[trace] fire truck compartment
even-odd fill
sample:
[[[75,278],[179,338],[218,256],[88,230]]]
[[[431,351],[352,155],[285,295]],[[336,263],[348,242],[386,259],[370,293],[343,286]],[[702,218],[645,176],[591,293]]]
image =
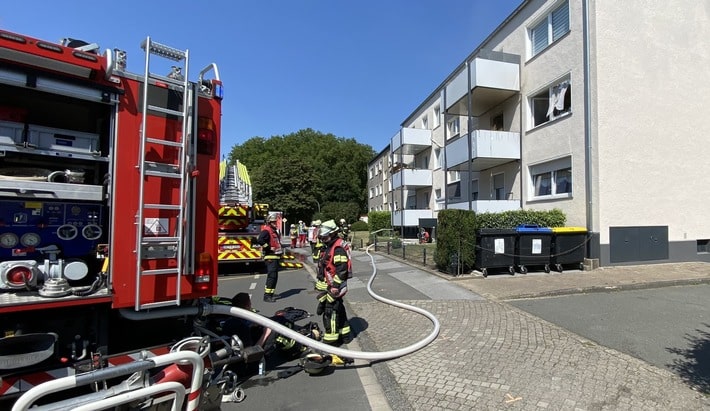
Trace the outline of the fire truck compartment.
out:
[[[31,124],[28,126],[27,141],[28,146],[42,150],[70,152],[83,154],[96,155],[100,154],[99,147],[99,135],[97,134],[46,127]]]
[[[90,201],[101,201],[103,196],[103,187],[94,185],[62,183],[54,182],[29,181],[5,179],[0,179],[0,196],[16,198],[37,199],[79,200]]]

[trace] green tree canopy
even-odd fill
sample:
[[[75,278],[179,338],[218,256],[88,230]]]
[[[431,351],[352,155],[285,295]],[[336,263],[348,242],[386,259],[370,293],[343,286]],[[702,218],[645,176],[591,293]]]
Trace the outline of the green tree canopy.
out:
[[[319,218],[344,218],[351,223],[367,211],[367,166],[375,154],[371,146],[362,144],[351,138],[344,138],[315,131],[309,128],[283,136],[273,136],[269,138],[253,137],[242,144],[233,146],[228,156],[229,163],[233,164],[238,160],[247,167],[250,173],[254,202],[269,203],[271,209],[282,211],[290,221],[310,221],[317,213]],[[349,215],[331,215],[336,213]]]

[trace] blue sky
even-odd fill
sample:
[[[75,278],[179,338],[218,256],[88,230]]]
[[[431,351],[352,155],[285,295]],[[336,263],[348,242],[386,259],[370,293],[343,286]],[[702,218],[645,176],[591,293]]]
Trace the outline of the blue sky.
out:
[[[190,49],[191,80],[204,67],[213,62],[217,64],[225,89],[223,107],[222,153],[254,136],[266,137],[287,134],[308,128],[369,144],[377,153],[383,149],[409,114],[520,4],[522,0],[453,0],[443,1],[403,0],[254,0],[174,1],[156,0],[106,2],[68,1],[5,1],[0,12],[0,28],[49,41],[69,37],[99,44],[101,49],[120,48],[128,52],[128,70],[139,73],[143,71],[143,54],[139,44],[147,36],[158,42],[180,49]]]

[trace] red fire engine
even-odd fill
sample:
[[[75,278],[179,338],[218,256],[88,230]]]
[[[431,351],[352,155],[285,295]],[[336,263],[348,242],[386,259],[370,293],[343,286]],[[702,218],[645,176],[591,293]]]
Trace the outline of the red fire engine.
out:
[[[166,347],[193,334],[194,323],[181,312],[217,294],[218,183],[222,86],[216,64],[209,64],[189,81],[189,53],[155,42],[149,36],[143,43],[145,71],[136,75],[126,70],[127,53],[117,49],[100,52],[97,45],[71,39],[55,43],[0,30],[0,331],[0,399],[13,398],[44,381],[120,365],[151,354],[168,352]],[[200,395],[191,390],[188,400],[194,403]],[[163,66],[165,75],[154,74]]]

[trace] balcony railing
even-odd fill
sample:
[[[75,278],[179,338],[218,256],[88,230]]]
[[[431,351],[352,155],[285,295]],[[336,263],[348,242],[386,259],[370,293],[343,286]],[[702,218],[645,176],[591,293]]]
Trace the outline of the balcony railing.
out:
[[[471,202],[471,209],[478,213],[488,212],[493,213],[518,210],[520,209],[520,200],[477,200]],[[447,206],[448,209],[454,209],[469,210],[469,202],[467,201],[453,203],[449,202]]]
[[[432,186],[432,170],[424,169],[409,169],[403,168],[392,175],[392,188],[395,189],[402,187],[407,188],[417,187]]]
[[[433,211],[428,209],[408,209],[404,210],[400,210],[396,211],[392,214],[392,226],[419,226],[419,218],[425,219],[429,219],[434,218]]]
[[[513,161],[520,159],[520,133],[516,132],[484,130],[474,130],[474,131],[446,145],[445,149],[446,157],[446,166],[448,170],[455,169],[464,171],[468,171],[468,161],[472,161],[473,171],[480,171]],[[469,155],[469,144],[471,144],[470,158]]]
[[[516,55],[490,51],[481,53],[469,63],[468,68],[463,68],[446,86],[446,112],[450,114],[479,116],[520,91],[519,61],[520,57]],[[469,114],[469,102],[467,97],[469,84],[471,95],[471,109]]]
[[[406,128],[402,128],[391,138],[390,149],[391,154],[405,155],[416,154],[431,147],[432,143],[431,144],[432,131],[427,129]]]

